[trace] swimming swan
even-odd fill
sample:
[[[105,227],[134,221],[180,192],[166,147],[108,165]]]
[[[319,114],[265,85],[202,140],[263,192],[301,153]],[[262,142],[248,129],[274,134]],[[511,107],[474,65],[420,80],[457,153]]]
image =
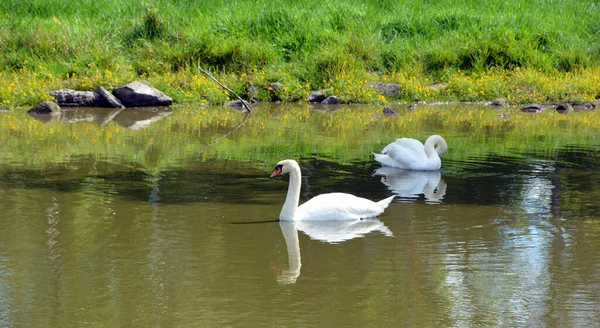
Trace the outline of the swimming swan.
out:
[[[270,177],[272,178],[282,173],[289,173],[290,177],[287,197],[280,213],[280,220],[285,221],[320,221],[343,220],[357,220],[376,217],[384,211],[392,201],[395,196],[391,196],[380,201],[376,202],[349,194],[343,193],[330,193],[318,195],[300,206],[298,206],[301,187],[301,171],[298,163],[294,160],[289,159],[278,162],[273,172]]]
[[[401,138],[389,144],[383,149],[381,154],[373,153],[375,160],[386,166],[410,170],[432,171],[441,169],[441,161],[440,156],[444,154],[448,148],[445,140],[440,135],[432,135],[426,141],[424,146],[419,140],[408,138]],[[437,148],[433,147],[437,144]]]

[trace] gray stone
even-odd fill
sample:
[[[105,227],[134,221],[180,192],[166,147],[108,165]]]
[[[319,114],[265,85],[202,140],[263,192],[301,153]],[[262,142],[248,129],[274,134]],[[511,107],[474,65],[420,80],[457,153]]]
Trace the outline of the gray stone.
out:
[[[113,90],[113,94],[127,107],[163,106],[168,106],[172,104],[172,99],[160,91],[153,87],[145,81],[134,81]]]
[[[496,106],[500,107],[505,106],[508,104],[507,100],[504,98],[498,98],[494,100],[491,103],[492,106]]]
[[[311,103],[320,103],[324,101],[327,97],[324,91],[313,91],[315,92],[311,92],[308,96],[308,101]]]
[[[268,86],[271,90],[276,91],[284,86],[284,85],[278,82],[274,82],[276,83],[270,83]]]
[[[566,114],[572,111],[573,111],[573,107],[569,104],[565,103],[566,104],[560,104],[556,106],[555,110],[560,113],[562,114]]]
[[[384,107],[383,109],[383,113],[386,115],[393,115],[397,113],[392,109],[393,108],[388,107]]]
[[[335,96],[330,96],[321,102],[321,104],[326,104],[324,105],[331,104],[338,104],[339,102],[337,97]]]
[[[572,105],[573,109],[580,110],[592,110],[597,108],[597,106],[595,103],[591,102],[584,102],[580,103],[573,103]]]
[[[41,103],[35,107],[29,110],[28,111],[29,114],[58,114],[62,111],[59,105],[53,102],[46,101]]]
[[[365,84],[365,86],[374,88],[376,90],[380,93],[386,96],[391,97],[397,97],[399,93],[400,89],[400,85],[396,83],[374,82],[369,82]]]
[[[528,105],[521,108],[520,110],[521,112],[534,113],[538,113],[544,110],[545,108],[540,105],[534,104],[530,105]]]
[[[102,96],[98,92],[92,91],[80,91],[69,89],[60,89],[52,91],[51,95],[55,98],[59,106],[64,107],[100,107],[105,106],[106,102]]]
[[[244,103],[247,105],[245,106],[249,106],[249,103],[247,101],[243,101],[238,99],[238,100],[233,101],[228,104],[229,107],[244,107]]]
[[[97,89],[97,91],[106,101],[110,106],[110,107],[117,108],[125,108],[125,106],[116,97],[103,87],[99,86]]]

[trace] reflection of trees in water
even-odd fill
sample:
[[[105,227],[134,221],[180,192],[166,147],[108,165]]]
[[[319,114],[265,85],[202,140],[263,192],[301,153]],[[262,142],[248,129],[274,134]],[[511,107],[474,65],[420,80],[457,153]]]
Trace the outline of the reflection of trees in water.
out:
[[[507,156],[486,156],[463,161],[446,161],[444,165],[444,179],[450,187],[443,200],[448,203],[475,204],[479,205],[494,204],[522,206],[529,213],[542,215],[559,216],[566,211],[588,217],[594,217],[600,210],[600,206],[597,201],[600,197],[600,184],[598,184],[600,168],[600,152],[594,149],[570,148],[557,150],[555,155],[549,159],[547,154],[527,154],[527,159]]]

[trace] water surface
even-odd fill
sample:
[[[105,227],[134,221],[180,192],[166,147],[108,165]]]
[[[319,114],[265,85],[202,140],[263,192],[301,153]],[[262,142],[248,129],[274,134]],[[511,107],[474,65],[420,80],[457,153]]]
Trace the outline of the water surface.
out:
[[[510,155],[480,154],[460,158],[444,157],[441,172],[410,172],[381,169],[378,163],[351,155],[341,160],[316,147],[298,157],[303,173],[301,203],[322,192],[342,191],[377,200],[396,193],[397,199],[378,219],[352,223],[275,223],[285,197],[287,177],[268,179],[274,162],[235,160],[192,153],[176,163],[149,169],[147,158],[95,156],[93,151],[61,161],[31,162],[8,160],[0,164],[0,326],[121,326],[250,327],[265,326],[384,327],[399,326],[436,327],[497,327],[502,326],[593,327],[600,323],[600,279],[599,170],[600,154],[595,146],[575,144],[554,149],[551,157],[546,150],[519,152],[517,148]],[[148,142],[152,135],[142,137],[146,126],[162,124],[183,114],[175,109],[167,118],[141,124],[134,136]],[[243,128],[219,141],[219,153],[237,146],[227,143],[248,133]],[[364,140],[377,152],[382,141]],[[221,127],[208,140],[228,132]],[[469,139],[469,131],[455,137]],[[193,146],[198,136],[187,136]],[[289,145],[302,141],[288,138]]]

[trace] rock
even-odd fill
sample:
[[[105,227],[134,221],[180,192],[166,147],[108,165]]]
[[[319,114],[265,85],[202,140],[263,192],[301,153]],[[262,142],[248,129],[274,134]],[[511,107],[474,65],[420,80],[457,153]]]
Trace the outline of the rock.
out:
[[[283,88],[284,85],[278,82],[274,82],[276,83],[270,83],[265,89],[269,94],[271,98],[271,101],[276,101],[274,102],[284,100],[280,97],[281,93],[277,91],[282,88]]]
[[[249,83],[247,83],[246,87],[246,91],[248,95],[249,98],[252,99],[257,97],[259,92],[259,88],[256,86]]]
[[[499,115],[499,117],[505,119],[507,119],[511,116],[507,113],[503,113]]]
[[[244,103],[247,105],[245,106],[249,106],[249,103],[247,101],[243,101],[238,99],[238,100],[233,101],[228,104],[229,107],[244,107]]]
[[[556,106],[555,110],[560,113],[562,114],[566,114],[572,111],[573,111],[573,107],[569,104],[565,103],[566,104],[560,104]]]
[[[399,93],[400,87],[400,85],[396,83],[373,82],[370,82],[365,84],[366,87],[372,87],[378,91],[380,93],[386,96],[393,97],[397,97]]]
[[[276,82],[274,83],[270,83],[267,88],[267,90],[277,91],[279,89],[283,87],[283,84],[279,83],[280,82]]]
[[[172,99],[160,91],[153,87],[145,81],[134,81],[113,90],[113,94],[127,107],[163,106],[169,106],[173,103]]]
[[[417,109],[417,104],[415,103],[413,104],[412,104],[406,107],[408,108],[406,109],[413,110]]]
[[[59,105],[53,102],[46,101],[41,103],[35,107],[27,111],[27,113],[32,114],[58,114],[62,111],[61,110]]]
[[[325,105],[330,104],[338,104],[339,102],[337,97],[335,96],[329,96],[324,100],[320,103]]]
[[[507,100],[504,98],[498,98],[494,100],[491,103],[492,106],[496,106],[500,107],[505,106],[508,104]]]
[[[311,103],[322,103],[327,97],[325,91],[313,91],[315,92],[311,92],[308,96],[308,101]]]
[[[392,108],[386,106],[386,107],[383,108],[383,114],[386,116],[394,115],[396,114],[396,110],[395,112]]]
[[[573,108],[573,109],[580,110],[592,110],[597,108],[597,106],[595,103],[591,102],[584,102],[582,103],[573,103],[571,104]]]
[[[106,105],[106,101],[98,92],[92,91],[80,91],[69,89],[61,89],[52,91],[51,95],[55,98],[59,106],[64,107],[102,107]]]
[[[544,110],[545,109],[541,106],[536,104],[531,104],[533,105],[528,105],[520,109],[521,112],[534,113],[538,113]]]
[[[97,89],[97,91],[106,101],[110,106],[110,107],[117,108],[125,108],[125,107],[121,102],[120,100],[116,98],[116,97],[103,87],[99,86]]]

